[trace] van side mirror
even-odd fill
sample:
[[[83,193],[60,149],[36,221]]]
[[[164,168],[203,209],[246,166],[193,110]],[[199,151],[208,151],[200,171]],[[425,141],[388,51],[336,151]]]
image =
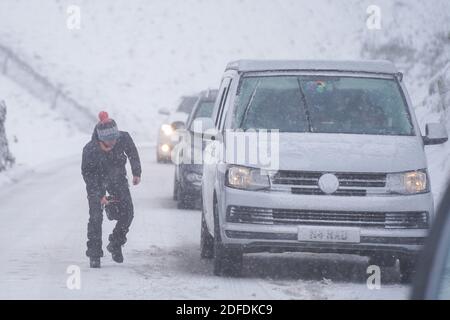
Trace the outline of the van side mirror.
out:
[[[171,125],[174,129],[175,130],[181,130],[185,129],[185,123],[182,121],[176,121],[171,124]]]
[[[162,108],[158,110],[158,113],[162,115],[170,115],[170,111],[166,108]]]
[[[448,141],[448,134],[446,128],[440,123],[431,123],[426,125],[426,134],[423,138],[424,144],[427,145],[435,145],[442,144]]]
[[[215,127],[214,121],[210,118],[206,117],[202,117],[194,120],[191,124],[189,130],[195,134],[195,135],[199,135],[203,137],[203,139],[211,140],[215,140],[215,137],[217,133],[217,129]]]

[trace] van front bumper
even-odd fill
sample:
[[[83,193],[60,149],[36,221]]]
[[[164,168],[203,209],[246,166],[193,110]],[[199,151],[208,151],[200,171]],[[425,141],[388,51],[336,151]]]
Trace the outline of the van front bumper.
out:
[[[284,192],[265,191],[261,192],[247,191],[225,188],[224,197],[220,200],[221,210],[221,236],[224,244],[241,248],[246,252],[260,252],[273,251],[277,252],[290,251],[321,252],[329,252],[368,255],[375,252],[391,252],[395,254],[410,254],[417,253],[422,247],[428,232],[428,227],[416,228],[392,228],[361,226],[351,226],[359,231],[360,239],[359,243],[299,241],[298,236],[301,227],[305,228],[306,224],[285,224],[278,222],[273,224],[241,223],[227,221],[227,210],[231,207],[264,208],[268,209],[325,211],[330,212],[336,211],[347,213],[357,212],[386,213],[410,213],[422,212],[428,214],[428,224],[431,224],[433,213],[433,201],[431,193],[406,196],[378,196],[352,197],[313,195],[297,195]],[[308,228],[314,227],[314,223],[307,223]],[[319,228],[325,226],[322,224],[316,224]],[[335,227],[330,224],[326,227]]]

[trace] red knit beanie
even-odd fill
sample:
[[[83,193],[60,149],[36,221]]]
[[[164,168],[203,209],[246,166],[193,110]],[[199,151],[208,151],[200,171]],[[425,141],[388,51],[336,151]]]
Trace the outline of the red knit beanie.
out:
[[[116,122],[112,119],[110,119],[108,113],[105,111],[101,111],[98,115],[99,118],[99,122],[96,127],[97,133],[99,140],[104,141],[110,141],[118,139],[120,135]]]

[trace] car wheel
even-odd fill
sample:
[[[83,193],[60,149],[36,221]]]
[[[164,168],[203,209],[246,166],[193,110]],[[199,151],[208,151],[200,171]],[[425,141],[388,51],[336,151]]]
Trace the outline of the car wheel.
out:
[[[227,247],[222,243],[220,235],[220,229],[218,215],[218,206],[215,200],[214,209],[214,234],[215,232],[214,241],[214,274],[217,276],[229,276],[236,277],[241,275],[243,262],[243,254],[242,250]]]
[[[188,197],[188,196],[184,191],[182,185],[178,184],[177,184],[177,208],[180,209],[194,209],[195,207],[195,201],[194,201]]]
[[[400,270],[401,282],[407,284],[411,283],[414,277],[416,272],[417,258],[416,256],[405,256],[400,258]]]
[[[214,239],[208,231],[203,211],[202,210],[201,221],[201,244],[200,242],[201,257],[205,259],[210,259],[214,258]]]
[[[397,257],[391,254],[387,253],[378,253],[369,257],[369,264],[371,265],[375,265],[381,267],[393,267],[395,266],[397,261]]]

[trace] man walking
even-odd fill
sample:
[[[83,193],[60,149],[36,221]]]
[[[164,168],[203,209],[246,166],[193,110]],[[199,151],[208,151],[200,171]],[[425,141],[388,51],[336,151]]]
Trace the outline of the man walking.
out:
[[[139,185],[141,178],[141,165],[137,148],[128,132],[119,131],[116,122],[108,117],[108,113],[101,111],[99,115],[100,122],[96,125],[91,141],[83,148],[82,165],[82,175],[86,185],[87,195],[89,206],[89,220],[87,229],[87,249],[86,254],[90,259],[90,268],[100,268],[100,259],[103,255],[102,244],[102,232],[103,208],[110,206],[116,206],[117,216],[113,218],[118,221],[110,237],[107,249],[112,255],[113,260],[118,263],[123,263],[122,247],[127,241],[126,237],[134,215],[134,209],[126,173],[126,163],[128,158],[130,162],[133,179],[133,185]],[[107,191],[110,197],[106,197]],[[112,197],[114,202],[110,202]]]

